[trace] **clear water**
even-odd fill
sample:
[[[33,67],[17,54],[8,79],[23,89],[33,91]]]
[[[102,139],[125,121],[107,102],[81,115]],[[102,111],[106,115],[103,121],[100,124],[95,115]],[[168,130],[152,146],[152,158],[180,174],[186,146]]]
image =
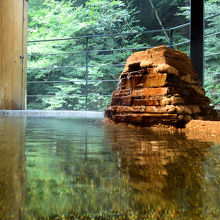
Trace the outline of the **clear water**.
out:
[[[213,143],[187,138],[185,134],[174,132],[108,125],[104,125],[103,121],[99,119],[56,117],[6,117],[0,116],[0,220],[15,219],[23,220],[56,219],[186,219],[220,219],[220,145]]]

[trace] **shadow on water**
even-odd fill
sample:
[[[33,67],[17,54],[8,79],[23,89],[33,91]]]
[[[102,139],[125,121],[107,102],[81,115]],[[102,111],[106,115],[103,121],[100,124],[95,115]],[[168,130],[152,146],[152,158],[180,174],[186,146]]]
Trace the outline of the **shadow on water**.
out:
[[[109,125],[104,125],[102,120],[60,117],[49,118],[27,117],[27,120],[18,116],[17,118],[0,118],[0,200],[0,219],[9,220],[13,215],[15,219],[23,220],[58,219],[179,219],[218,219],[220,212],[219,207],[220,195],[219,191],[220,173],[219,159],[220,155],[220,146],[213,143],[192,139],[188,139],[184,133],[172,132],[164,130],[152,130],[145,128],[138,128]]]

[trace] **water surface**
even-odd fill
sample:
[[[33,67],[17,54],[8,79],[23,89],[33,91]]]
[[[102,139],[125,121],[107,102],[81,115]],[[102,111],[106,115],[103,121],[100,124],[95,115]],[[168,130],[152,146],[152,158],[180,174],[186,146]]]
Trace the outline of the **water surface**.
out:
[[[109,125],[104,125],[102,119],[77,118],[65,117],[6,117],[0,116],[0,219],[4,220],[11,219],[29,220],[50,219],[191,219],[219,219],[220,213],[220,146],[215,143],[187,138],[184,133]]]

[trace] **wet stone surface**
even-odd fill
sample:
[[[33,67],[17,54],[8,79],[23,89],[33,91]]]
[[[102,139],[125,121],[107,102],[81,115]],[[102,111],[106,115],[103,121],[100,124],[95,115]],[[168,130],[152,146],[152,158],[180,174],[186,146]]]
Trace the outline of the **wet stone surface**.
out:
[[[190,60],[185,53],[163,46],[158,47],[134,53],[128,58],[123,71],[120,77],[120,82],[117,88],[113,93],[111,103],[105,111],[105,116],[106,122],[123,123],[127,123],[148,126],[160,125],[180,127],[184,127],[191,119],[211,119],[216,118],[217,114],[210,105],[209,99],[205,96],[205,92],[197,78],[197,75],[194,70]]]

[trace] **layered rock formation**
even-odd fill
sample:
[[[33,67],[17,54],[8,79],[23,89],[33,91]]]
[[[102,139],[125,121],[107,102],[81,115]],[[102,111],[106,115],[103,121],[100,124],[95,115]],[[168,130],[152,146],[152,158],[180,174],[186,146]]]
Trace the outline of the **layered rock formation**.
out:
[[[162,46],[158,47],[134,53],[128,58],[123,71],[121,74],[119,84],[117,88],[113,93],[111,103],[105,111],[105,119],[118,123],[125,123],[136,124],[145,126],[160,125],[172,125],[178,127],[184,127],[187,122],[193,118],[199,118],[201,119],[215,117],[216,113],[210,105],[209,99],[205,96],[205,92],[197,78],[197,75],[194,70],[190,60],[185,53]]]

